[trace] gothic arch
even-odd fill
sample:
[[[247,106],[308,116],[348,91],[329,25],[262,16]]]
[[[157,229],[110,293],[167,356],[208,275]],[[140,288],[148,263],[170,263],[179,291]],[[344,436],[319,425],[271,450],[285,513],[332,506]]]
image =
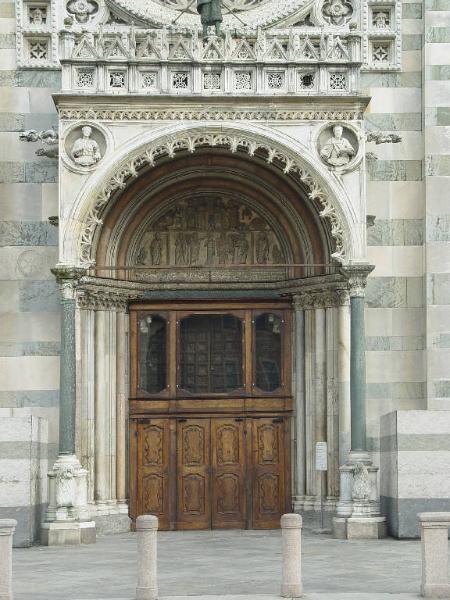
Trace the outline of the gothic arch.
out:
[[[363,219],[356,212],[340,179],[328,171],[305,145],[279,132],[254,124],[234,123],[220,124],[209,122],[195,124],[182,122],[174,125],[170,125],[133,138],[110,155],[86,181],[72,206],[68,217],[62,221],[60,262],[82,266],[94,264],[103,225],[103,218],[112,203],[111,199],[124,191],[133,179],[137,179],[144,171],[151,169],[161,161],[173,158],[182,154],[192,154],[204,148],[214,148],[263,160],[303,186],[310,204],[325,222],[334,245],[332,256],[345,263],[364,258],[364,238],[361,225]]]

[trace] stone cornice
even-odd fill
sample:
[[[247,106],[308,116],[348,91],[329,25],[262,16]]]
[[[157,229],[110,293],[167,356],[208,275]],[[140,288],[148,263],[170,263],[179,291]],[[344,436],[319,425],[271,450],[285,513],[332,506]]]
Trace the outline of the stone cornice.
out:
[[[176,98],[172,96],[145,97],[141,96],[123,97],[108,95],[90,95],[54,94],[53,98],[61,119],[66,120],[137,121],[210,120],[218,121],[235,120],[264,121],[361,120],[371,98],[364,96],[296,97],[277,97],[275,102],[273,96],[263,96],[240,100],[238,109],[236,106],[236,99],[228,97],[199,98]]]

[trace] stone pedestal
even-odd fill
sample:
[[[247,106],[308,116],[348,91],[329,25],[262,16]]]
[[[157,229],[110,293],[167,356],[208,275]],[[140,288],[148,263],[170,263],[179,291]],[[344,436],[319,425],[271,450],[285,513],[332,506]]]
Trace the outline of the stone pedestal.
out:
[[[450,513],[437,513],[422,513],[418,514],[418,518],[420,525],[422,545],[422,571],[421,592],[424,597],[431,598],[450,598],[450,585],[448,575],[448,531],[450,524]]]
[[[60,455],[48,477],[49,481],[49,505],[45,521],[41,527],[41,543],[45,545],[68,545],[84,543],[95,543],[96,539],[95,523],[89,520],[89,513],[87,503],[87,471],[83,469],[75,455]]]
[[[13,600],[12,583],[12,541],[15,528],[17,525],[17,521],[13,519],[2,519],[0,522],[0,600]]]
[[[386,537],[387,533],[387,526],[385,517],[380,516],[376,517],[353,517],[353,516],[347,519],[346,528],[346,539],[381,539]]]

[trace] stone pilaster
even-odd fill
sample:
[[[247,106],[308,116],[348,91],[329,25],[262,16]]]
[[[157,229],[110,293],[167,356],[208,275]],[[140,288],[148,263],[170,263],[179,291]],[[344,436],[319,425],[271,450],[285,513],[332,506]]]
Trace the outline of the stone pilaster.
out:
[[[47,545],[59,545],[95,542],[95,523],[89,521],[89,514],[87,506],[87,471],[83,469],[76,455],[75,443],[76,433],[76,341],[75,337],[76,291],[79,281],[86,271],[74,267],[58,266],[52,270],[59,284],[61,293],[61,339],[59,437],[59,455],[49,475],[49,509],[41,529],[41,541]]]

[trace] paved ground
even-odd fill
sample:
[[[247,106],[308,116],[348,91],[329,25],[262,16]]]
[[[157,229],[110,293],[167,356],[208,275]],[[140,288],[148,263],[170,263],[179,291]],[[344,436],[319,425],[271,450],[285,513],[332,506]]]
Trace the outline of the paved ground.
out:
[[[211,532],[159,532],[159,582],[160,596],[204,596],[229,596],[228,600],[234,600],[231,595],[246,595],[255,600],[260,596],[267,600],[278,593],[280,581],[280,531],[215,531]],[[417,598],[420,584],[420,542],[388,539],[380,541],[347,541],[333,540],[328,536],[305,533],[303,547],[303,580],[306,597],[311,600],[409,600]],[[133,599],[136,582],[136,538],[134,534],[123,534],[99,538],[95,546],[51,548],[39,547],[14,550],[14,600],[82,600]]]

